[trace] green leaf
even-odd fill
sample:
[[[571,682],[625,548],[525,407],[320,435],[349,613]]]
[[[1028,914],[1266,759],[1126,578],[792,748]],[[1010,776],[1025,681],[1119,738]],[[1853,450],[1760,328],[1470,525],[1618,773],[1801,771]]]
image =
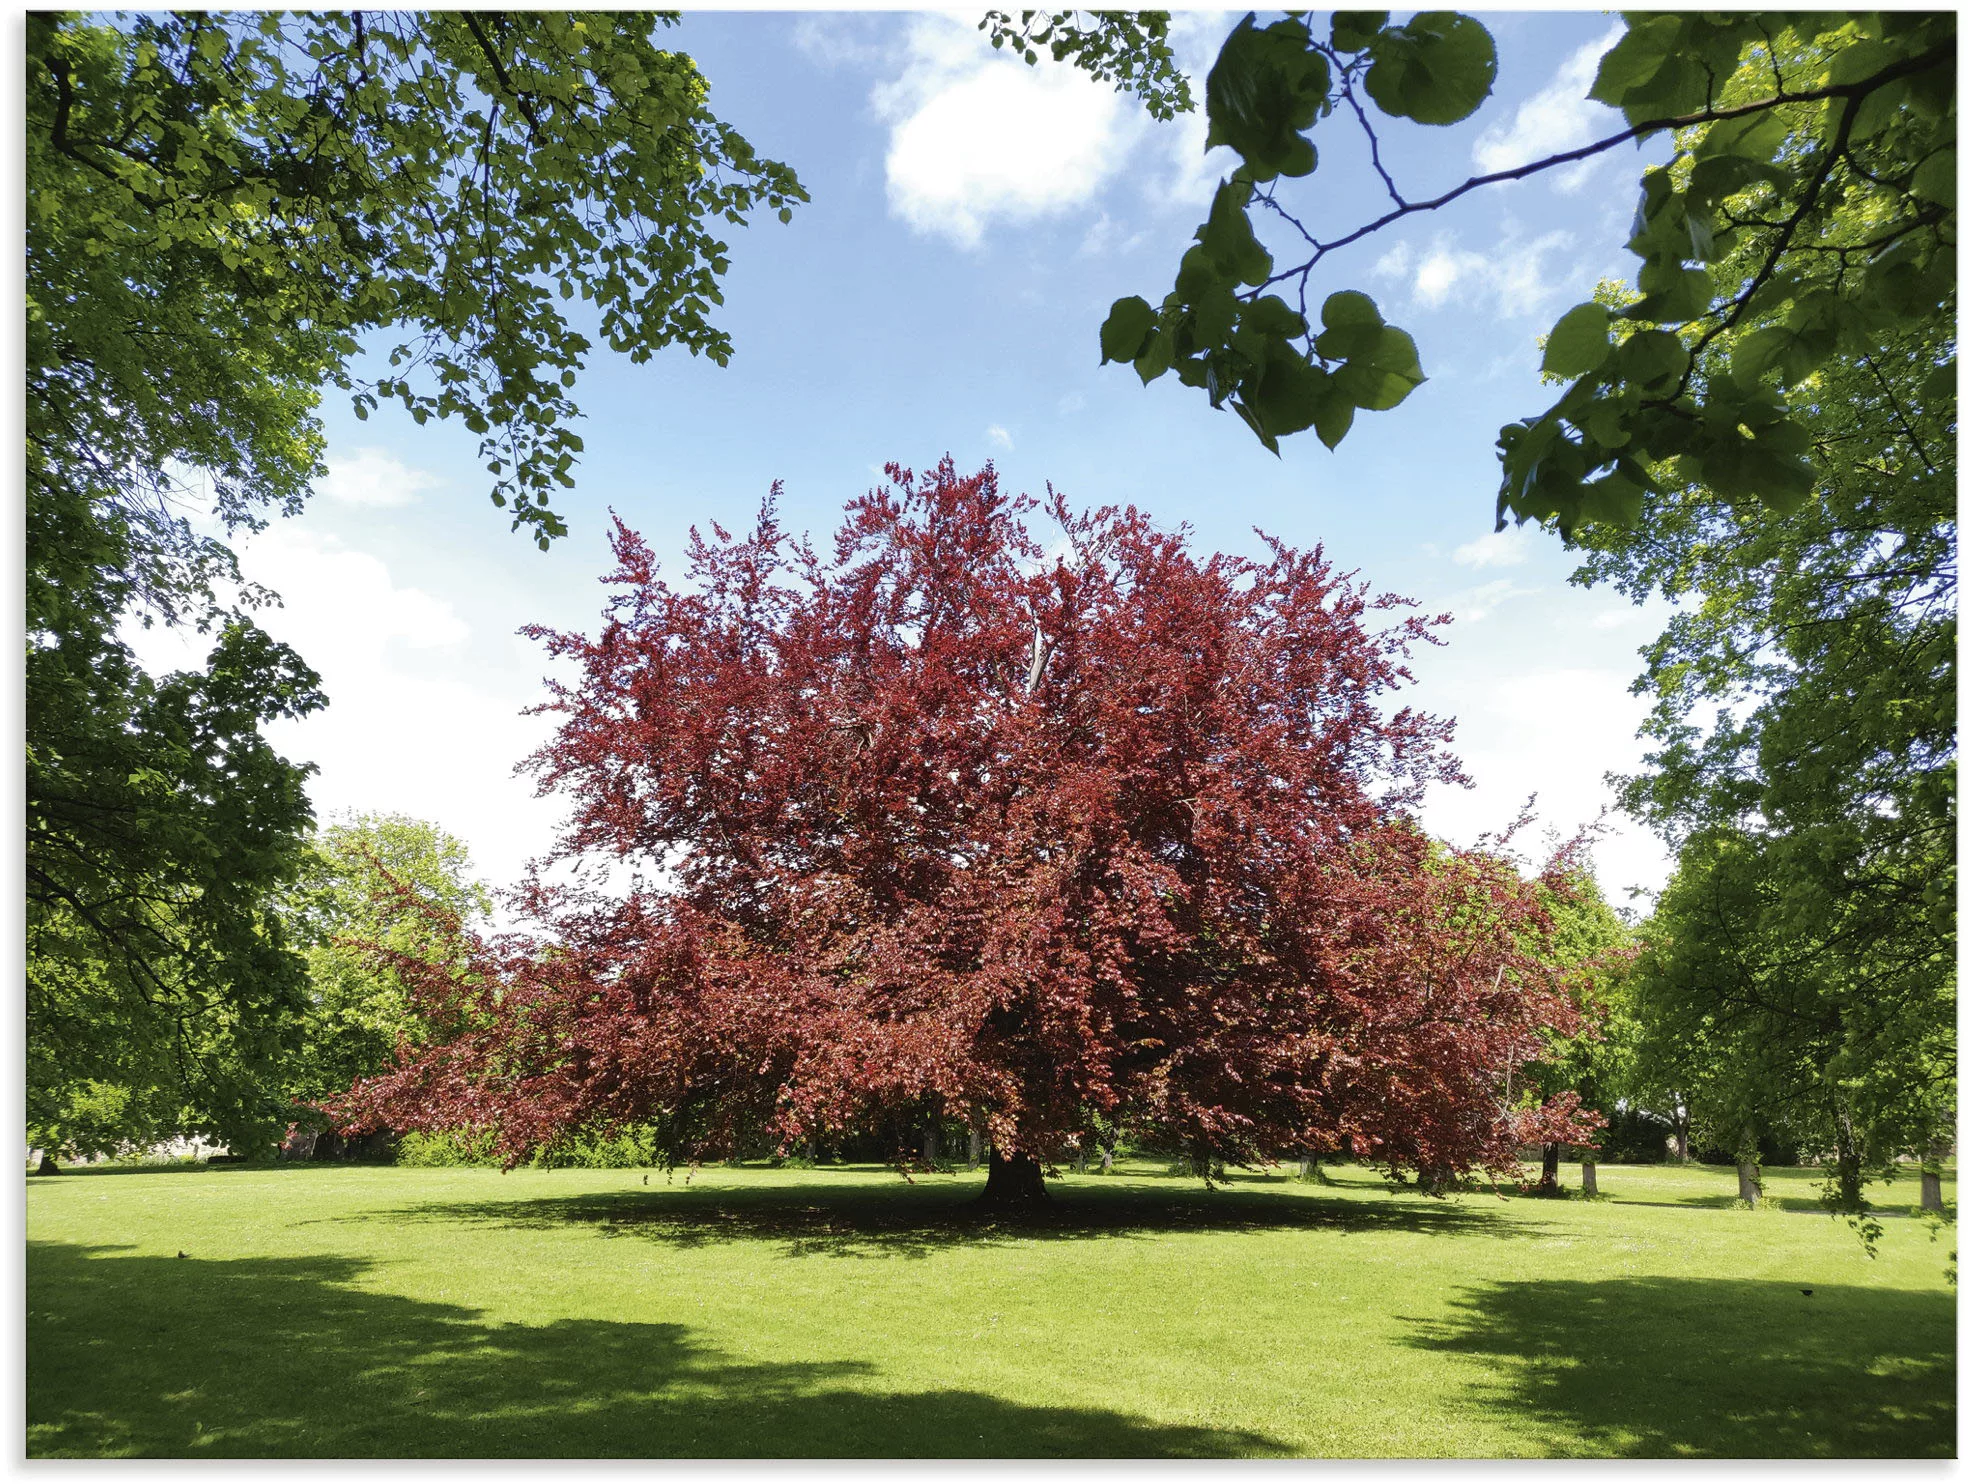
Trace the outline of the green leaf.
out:
[[[1282,456],[1276,437],[1267,430],[1259,416],[1243,400],[1236,400],[1230,405],[1246,423],[1264,446],[1276,456]]]
[[[1190,248],[1181,259],[1174,285],[1176,295],[1184,302],[1193,304],[1210,286],[1221,282],[1224,276],[1216,261],[1204,247],[1198,245]]]
[[[1288,346],[1279,345],[1265,365],[1251,402],[1267,430],[1278,438],[1311,427],[1328,394],[1328,374],[1321,368],[1312,365]]]
[[[1321,308],[1321,322],[1326,329],[1336,329],[1363,326],[1378,328],[1385,323],[1374,300],[1365,293],[1351,290],[1342,290],[1329,295]]]
[[[1305,333],[1308,328],[1303,318],[1283,300],[1274,295],[1265,295],[1245,304],[1242,311],[1242,320],[1259,334],[1271,338],[1294,338]]]
[[[1100,330],[1102,365],[1112,361],[1132,361],[1140,355],[1155,324],[1155,311],[1145,300],[1137,295],[1116,300]]]
[[[1915,170],[1909,188],[1915,196],[1951,208],[1956,205],[1956,151],[1952,146],[1929,155]]]
[[[1173,336],[1166,327],[1157,326],[1151,329],[1147,339],[1132,361],[1143,384],[1151,383],[1170,368],[1174,352]]]
[[[1389,12],[1362,12],[1338,11],[1331,16],[1331,46],[1336,52],[1355,53],[1366,48],[1388,21]]]
[[[1547,341],[1541,367],[1545,374],[1570,379],[1579,377],[1595,370],[1603,363],[1611,349],[1609,336],[1610,312],[1604,305],[1587,301],[1568,310],[1555,324]]]
[[[1470,17],[1450,12],[1431,12],[1414,15],[1404,26],[1386,29],[1374,38],[1367,51],[1372,60],[1364,77],[1368,95],[1386,113],[1430,125],[1450,125],[1469,117],[1490,94],[1496,76],[1495,42],[1485,27]]]
[[[1355,415],[1355,406],[1343,397],[1335,395],[1326,398],[1315,420],[1314,429],[1321,442],[1330,450],[1334,449],[1350,429]]]
[[[1621,378],[1644,388],[1656,388],[1677,381],[1689,367],[1688,353],[1677,337],[1665,330],[1642,330],[1629,337],[1609,359],[1614,372]]]
[[[1634,26],[1602,57],[1589,98],[1613,106],[1621,106],[1628,93],[1652,80],[1673,52],[1682,28],[1679,15],[1654,16]]]
[[[1220,184],[1214,197],[1208,221],[1199,234],[1200,245],[1234,282],[1252,285],[1261,284],[1271,273],[1272,257],[1256,238],[1248,217],[1247,208],[1252,188],[1248,181],[1226,180]]]

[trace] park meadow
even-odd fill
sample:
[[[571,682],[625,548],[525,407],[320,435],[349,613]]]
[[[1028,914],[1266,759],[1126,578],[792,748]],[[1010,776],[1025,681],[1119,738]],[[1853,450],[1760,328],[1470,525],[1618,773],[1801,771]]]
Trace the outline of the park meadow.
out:
[[[1430,1198],[1357,1164],[1327,1165],[1323,1182],[1246,1172],[1212,1188],[1135,1160],[1107,1174],[1057,1176],[1049,1214],[1007,1222],[976,1207],[977,1174],[717,1166],[686,1172],[331,1166],[104,1168],[28,1183],[28,1440],[30,1457],[1561,1457],[1949,1457],[1955,1452],[1953,1234],[1931,1239],[1904,1184],[1881,1193],[1877,1258],[1817,1204],[1818,1170],[1768,1168],[1762,1208],[1737,1203],[1731,1168],[1605,1166],[1599,1199],[1539,1199],[1481,1188]]]

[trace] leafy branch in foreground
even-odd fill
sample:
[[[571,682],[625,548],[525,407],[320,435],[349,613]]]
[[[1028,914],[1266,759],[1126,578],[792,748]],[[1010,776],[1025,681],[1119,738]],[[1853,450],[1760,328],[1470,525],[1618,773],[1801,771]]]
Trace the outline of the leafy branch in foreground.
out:
[[[1489,96],[1497,61],[1490,33],[1469,17],[1434,11],[1391,26],[1385,13],[1337,13],[1323,42],[1298,15],[1259,28],[1249,16],[1227,38],[1207,80],[1208,144],[1232,147],[1243,161],[1223,183],[1159,307],[1138,296],[1117,300],[1101,330],[1102,361],[1130,361],[1146,383],[1169,371],[1237,411],[1267,448],[1308,427],[1333,448],[1361,411],[1395,408],[1425,379],[1412,336],[1385,321],[1369,295],[1343,288],[1312,309],[1311,277],[1332,253],[1466,196],[1666,132],[1674,136],[1674,161],[1647,171],[1629,247],[1641,260],[1637,297],[1622,309],[1591,302],[1568,311],[1549,335],[1543,369],[1572,385],[1550,410],[1502,430],[1498,520],[1548,520],[1568,535],[1583,522],[1632,523],[1646,494],[1696,474],[1726,496],[1794,510],[1815,488],[1816,470],[1790,402],[1827,359],[1865,357],[1903,325],[1941,314],[1954,289],[1954,17],[1945,14],[1637,15],[1601,63],[1590,97],[1623,110],[1628,127],[1583,147],[1468,180],[1430,199],[1409,200],[1384,164],[1373,113],[1435,126],[1463,121]],[[1278,184],[1316,171],[1315,126],[1342,110],[1358,124],[1392,207],[1358,228],[1326,233],[1293,213]],[[1252,225],[1254,208],[1298,238],[1305,253],[1281,268]]]
[[[1072,61],[1099,81],[1110,81],[1140,97],[1151,116],[1165,122],[1195,107],[1189,81],[1177,64],[1168,40],[1168,12],[1102,12],[1025,10],[1015,24],[1008,12],[991,10],[977,28],[987,32],[994,48],[1009,46],[1029,64],[1036,64],[1042,47],[1054,61]]]

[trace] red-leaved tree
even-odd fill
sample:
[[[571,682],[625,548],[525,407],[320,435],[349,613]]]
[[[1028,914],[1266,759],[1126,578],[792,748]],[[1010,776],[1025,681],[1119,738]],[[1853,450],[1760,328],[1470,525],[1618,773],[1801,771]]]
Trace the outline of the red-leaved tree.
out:
[[[1001,494],[992,469],[962,478],[947,459],[924,479],[891,465],[891,485],[852,503],[830,560],[781,532],[769,501],[750,537],[693,536],[687,586],[667,586],[641,538],[616,522],[617,596],[597,637],[530,629],[579,674],[550,692],[561,730],[529,766],[573,808],[556,860],[623,862],[637,873],[628,892],[528,887],[538,933],[472,943],[451,968],[401,964],[442,1034],[351,1094],[341,1113],[359,1126],[490,1129],[513,1160],[567,1129],[657,1119],[680,1159],[723,1155],[764,1131],[786,1143],[926,1112],[983,1127],[993,1147],[987,1200],[1041,1197],[1041,1168],[1089,1133],[1093,1113],[1232,1162],[1351,1148],[1424,1178],[1511,1164],[1523,1121],[1561,1113],[1513,1106],[1512,1074],[1572,1012],[1537,951],[1550,926],[1535,894],[1505,860],[1431,842],[1405,813],[1431,780],[1459,780],[1443,722],[1388,705],[1409,649],[1437,623],[1274,541],[1267,561],[1196,556],[1133,509],[1076,514],[1055,494],[1046,505],[1061,540],[1042,550],[1024,524],[1039,502]]]

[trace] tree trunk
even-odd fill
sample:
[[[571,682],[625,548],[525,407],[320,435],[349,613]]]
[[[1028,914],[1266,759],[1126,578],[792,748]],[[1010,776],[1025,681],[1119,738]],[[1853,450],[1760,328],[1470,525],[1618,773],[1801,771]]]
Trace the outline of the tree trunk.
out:
[[[1673,1123],[1676,1157],[1678,1161],[1684,1164],[1690,1160],[1690,1135],[1691,1115],[1685,1103],[1678,1103]]]
[[[934,1168],[938,1158],[938,1131],[935,1123],[931,1122],[924,1131],[922,1139],[922,1157],[925,1164]]]
[[[1759,1205],[1762,1194],[1759,1166],[1754,1158],[1746,1159],[1739,1158],[1737,1165],[1739,1188],[1739,1197],[1753,1209]]]
[[[1938,1135],[1927,1145],[1920,1173],[1920,1209],[1938,1212],[1944,1211],[1941,1186],[1941,1167],[1948,1151],[1948,1142],[1944,1136]]]
[[[1558,1179],[1560,1162],[1564,1145],[1547,1141],[1542,1147],[1542,1167],[1538,1188],[1539,1194],[1556,1195],[1560,1189]]]
[[[973,1169],[985,1161],[985,1137],[982,1127],[974,1126],[969,1129],[968,1163]]]
[[[1582,1161],[1582,1193],[1590,1198],[1599,1194],[1596,1172],[1597,1162],[1589,1157]]]
[[[1104,1175],[1111,1172],[1113,1161],[1113,1152],[1111,1148],[1103,1147],[1101,1151],[1101,1160],[1100,1173]]]
[[[994,1148],[990,1153],[986,1186],[979,1199],[979,1204],[1008,1209],[1029,1209],[1045,1205],[1049,1200],[1039,1162],[1029,1154],[1019,1153],[1007,1156]]]
[[[62,1172],[56,1160],[46,1151],[42,1151],[36,1173],[41,1176],[58,1175]]]

